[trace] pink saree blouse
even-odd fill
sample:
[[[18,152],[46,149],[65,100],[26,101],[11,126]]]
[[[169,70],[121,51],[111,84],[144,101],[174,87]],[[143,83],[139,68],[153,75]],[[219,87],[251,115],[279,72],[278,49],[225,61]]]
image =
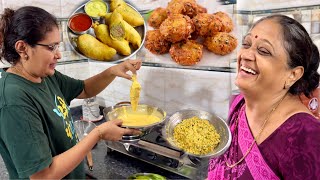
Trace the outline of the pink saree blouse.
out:
[[[253,141],[253,137],[248,124],[245,112],[245,104],[243,96],[240,95],[236,97],[231,105],[229,115],[232,138],[231,146],[226,153],[217,158],[212,158],[209,163],[208,176],[208,180],[233,179],[242,179],[246,180],[253,179],[261,180],[265,179],[269,180],[284,179],[320,179],[320,122],[314,117],[306,113],[298,113],[292,116],[275,131],[264,141],[260,145],[254,144],[252,149],[243,161],[233,168],[229,168],[225,163],[232,164],[238,162],[249,149]]]

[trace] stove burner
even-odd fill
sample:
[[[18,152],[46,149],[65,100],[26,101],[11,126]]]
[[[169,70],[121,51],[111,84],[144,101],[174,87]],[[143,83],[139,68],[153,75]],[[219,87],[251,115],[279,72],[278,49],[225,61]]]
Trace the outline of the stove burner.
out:
[[[132,146],[129,147],[129,152],[130,152],[136,155],[140,156],[142,154],[142,150],[140,148]]]
[[[159,143],[164,143],[167,141],[160,135],[158,135],[156,139],[156,142]]]
[[[139,136],[134,136],[124,135],[123,137],[122,135],[122,140],[120,141],[126,142],[130,142],[139,141],[141,137]]]
[[[190,159],[193,164],[197,165],[201,164],[201,158],[196,157],[189,155],[188,156],[189,160]]]

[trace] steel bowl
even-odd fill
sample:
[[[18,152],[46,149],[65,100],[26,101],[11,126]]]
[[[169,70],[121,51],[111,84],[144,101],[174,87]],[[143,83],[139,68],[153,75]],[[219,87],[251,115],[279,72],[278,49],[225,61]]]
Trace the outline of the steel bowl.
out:
[[[85,13],[75,13],[77,14],[73,14],[72,17],[71,15],[68,21],[67,27],[68,25],[68,27],[74,34],[79,35],[85,34],[89,32],[92,26],[93,22],[92,18],[88,15]],[[80,16],[80,15],[84,16],[89,19],[91,20],[91,22],[85,30],[79,31],[75,29],[72,28],[71,23],[74,23],[72,22],[76,16]]]
[[[143,133],[139,135],[129,135],[123,136],[122,140],[127,141],[133,141],[138,140],[143,136],[147,134],[152,131],[153,128],[157,126],[162,124],[165,121],[166,117],[166,112],[163,110],[157,107],[148,105],[138,105],[136,111],[133,111],[131,105],[126,105],[118,107],[116,106],[108,107],[108,108],[104,110],[104,115],[106,120],[112,120],[117,119],[125,113],[132,113],[150,115],[155,115],[159,117],[161,119],[158,122],[144,126],[123,126],[121,127],[140,130]],[[109,111],[110,112],[105,112],[105,111]]]
[[[85,2],[84,10],[86,14],[87,14],[92,18],[96,20],[99,20],[100,18],[99,14],[95,15],[97,16],[92,16],[92,13],[91,15],[89,11],[88,13],[88,7],[93,4],[96,3],[101,3],[105,6],[106,10],[105,12],[99,12],[102,13],[108,13],[109,11],[109,6],[105,1],[99,0],[92,0],[88,1],[86,4]],[[94,4],[93,7],[95,7]]]
[[[196,110],[191,110],[187,109],[189,110],[182,110],[175,113],[167,120],[163,128],[163,136],[167,141],[170,145],[177,149],[179,149],[183,151],[190,156],[198,157],[199,158],[203,158],[216,157],[223,154],[229,147],[232,139],[231,134],[229,127],[225,121],[221,118],[213,114],[204,111]],[[174,130],[175,126],[184,120],[190,118],[194,117],[194,116],[198,117],[201,119],[209,120],[209,121],[215,128],[220,136],[220,142],[217,147],[215,147],[213,151],[207,154],[201,155],[189,153],[181,149],[177,146],[173,135]]]

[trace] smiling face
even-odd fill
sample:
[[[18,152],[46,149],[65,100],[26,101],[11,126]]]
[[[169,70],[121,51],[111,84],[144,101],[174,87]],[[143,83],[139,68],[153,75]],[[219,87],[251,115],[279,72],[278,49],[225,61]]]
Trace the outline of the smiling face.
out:
[[[287,78],[290,76],[291,71],[287,66],[288,56],[283,44],[282,27],[272,19],[268,19],[259,23],[244,37],[240,51],[239,51],[237,60],[238,64],[238,72],[235,83],[241,91],[261,95],[261,92],[275,93],[280,92],[283,88]]]
[[[61,42],[59,28],[55,27],[51,30],[53,31],[48,32],[43,40],[38,42],[38,44],[43,44],[41,45],[36,45],[33,47],[29,46],[27,54],[29,55],[29,59],[24,63],[25,67],[28,71],[30,73],[35,77],[42,78],[48,76],[50,76],[54,74],[56,65],[59,58],[60,59],[61,58],[61,54],[59,50],[59,47],[58,49],[53,51],[50,47],[43,45],[50,45],[50,46],[59,44]]]

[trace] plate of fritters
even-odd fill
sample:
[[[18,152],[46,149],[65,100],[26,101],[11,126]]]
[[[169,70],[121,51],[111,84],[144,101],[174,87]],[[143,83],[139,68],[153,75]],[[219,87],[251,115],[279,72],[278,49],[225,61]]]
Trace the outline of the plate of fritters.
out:
[[[233,58],[233,53],[237,47],[238,44],[236,36],[234,33],[235,26],[231,17],[228,13],[218,10],[209,12],[205,5],[200,4],[195,0],[171,0],[162,7],[157,7],[151,12],[147,22],[147,32],[144,46],[154,59],[160,63],[178,64],[184,66],[218,66],[229,67],[229,60]],[[207,2],[207,6],[215,4]]]

